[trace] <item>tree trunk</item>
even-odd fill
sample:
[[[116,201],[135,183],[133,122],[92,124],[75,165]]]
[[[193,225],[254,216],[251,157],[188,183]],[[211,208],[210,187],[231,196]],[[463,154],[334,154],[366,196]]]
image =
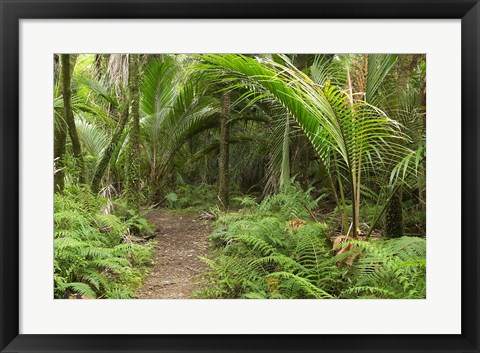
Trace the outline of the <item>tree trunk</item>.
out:
[[[219,171],[220,175],[219,182],[219,198],[223,209],[229,209],[229,123],[228,123],[230,103],[230,93],[226,91],[222,93],[221,102],[220,127],[220,136]]]
[[[121,136],[126,125],[128,120],[129,106],[127,105],[124,109],[120,118],[117,124],[116,130],[114,132],[112,136],[109,144],[105,150],[103,154],[102,158],[98,164],[92,181],[92,190],[94,193],[98,193],[100,186],[101,181],[110,161],[115,150],[119,142]]]
[[[361,163],[362,159],[362,154],[360,150],[359,162],[358,163],[357,169],[358,169],[357,173],[356,182],[357,183],[356,190],[356,200],[354,204],[355,208],[354,217],[355,217],[354,222],[354,231],[355,236],[359,235],[361,234],[360,225],[360,220],[361,188],[361,175],[362,167]]]
[[[426,207],[426,186],[423,182],[425,179],[425,168],[423,162],[419,167],[419,175],[423,176],[418,178],[418,183],[420,208],[421,210],[425,211]],[[426,77],[423,77],[420,92],[420,107],[422,114],[423,131],[422,132],[424,135],[426,132],[426,113],[427,115],[426,106]]]
[[[78,179],[81,184],[85,183],[84,174],[84,164],[81,147],[75,124],[71,102],[71,75],[72,71],[71,69],[70,54],[61,54],[61,62],[62,84],[63,91],[64,111],[65,121],[68,127],[69,134],[72,144],[73,153],[79,170],[79,177]]]
[[[58,54],[54,54],[53,59],[54,57],[54,85],[56,85],[58,83],[60,75],[60,68],[59,70],[60,64],[59,56]]]
[[[352,194],[351,198],[352,202],[352,234],[355,239],[360,233],[359,226],[359,204],[357,203],[359,199],[358,196],[359,191],[360,193],[359,185],[357,182],[357,176],[355,170],[351,171],[351,176]]]
[[[128,84],[131,113],[129,140],[127,148],[126,163],[126,193],[129,206],[136,210],[139,208],[139,160],[138,160],[140,140],[140,123],[139,100],[139,55],[135,54],[131,54],[129,57],[129,80]]]
[[[64,158],[66,147],[66,136],[68,128],[63,117],[64,115],[63,108],[58,108],[59,113],[54,113],[54,192],[63,192],[64,186]],[[62,77],[60,74],[60,59],[58,54],[54,54],[54,82],[58,84],[58,90],[60,90],[62,86]]]
[[[61,115],[60,116],[56,115],[55,117],[54,132],[54,159],[55,163],[54,182],[54,191],[59,192],[63,192],[64,186],[64,158],[66,146],[67,125],[66,125],[65,121]]]
[[[280,190],[290,185],[291,170],[290,149],[290,124],[291,124],[289,116],[287,115],[285,123],[285,127],[283,140],[281,173],[280,174]]]
[[[403,224],[402,201],[402,196],[401,191],[399,188],[392,196],[387,207],[387,210],[385,222],[385,236],[393,238],[398,238],[403,236]]]

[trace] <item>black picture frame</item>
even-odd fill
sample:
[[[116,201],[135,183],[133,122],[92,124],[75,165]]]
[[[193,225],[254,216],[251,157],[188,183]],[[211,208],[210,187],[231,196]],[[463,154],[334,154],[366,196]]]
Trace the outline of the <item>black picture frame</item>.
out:
[[[1,30],[0,158],[0,249],[1,253],[0,270],[0,352],[303,352],[479,352],[479,234],[478,230],[479,174],[479,106],[480,6],[477,0],[234,0],[116,0],[112,1],[66,0],[0,0]],[[260,19],[277,18],[291,19],[324,18],[381,18],[386,19],[409,18],[450,18],[461,19],[461,63],[462,97],[461,102],[462,126],[462,225],[462,277],[461,298],[462,334],[456,335],[156,335],[19,335],[19,32],[19,19],[34,19],[69,19],[88,18],[92,19],[129,18],[149,19],[154,18],[256,18]]]

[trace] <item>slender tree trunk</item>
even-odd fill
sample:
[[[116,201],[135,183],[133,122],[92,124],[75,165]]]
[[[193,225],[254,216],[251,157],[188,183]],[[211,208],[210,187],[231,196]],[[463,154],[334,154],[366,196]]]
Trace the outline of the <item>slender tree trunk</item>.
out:
[[[354,238],[360,234],[359,221],[360,202],[361,168],[361,156],[358,159],[358,164],[353,160],[350,161],[351,165],[349,166],[352,192],[352,234]],[[353,92],[353,86],[350,71],[347,65],[347,70],[348,96],[349,102],[352,107],[354,103]]]
[[[220,157],[219,168],[220,177],[219,180],[219,198],[223,209],[229,209],[229,128],[228,117],[229,119],[230,96],[229,92],[225,91],[222,95],[221,100],[220,129],[220,148],[219,159]]]
[[[348,214],[346,208],[345,195],[344,188],[336,156],[336,152],[334,152],[332,156],[333,166],[334,173],[328,173],[334,195],[335,200],[339,211],[341,222],[341,234],[344,234],[348,236],[349,221]],[[335,179],[332,178],[332,175],[335,175]],[[338,194],[337,191],[337,185],[338,187]]]
[[[420,207],[421,211],[426,209],[426,187],[423,182],[425,179],[425,168],[423,164],[419,164],[419,175],[423,176],[423,178],[419,177],[418,179],[418,183]],[[423,77],[422,83],[420,91],[420,108],[422,113],[422,117],[423,129],[422,133],[425,134],[426,130],[426,113],[427,115],[426,106],[427,102],[426,101],[426,77]]]
[[[129,206],[134,208],[137,211],[139,207],[139,160],[138,160],[140,140],[140,123],[139,100],[139,55],[135,54],[131,54],[129,57],[129,80],[128,84],[131,113],[129,140],[127,148],[126,163],[126,193]]]
[[[57,84],[59,80],[60,74],[60,68],[59,70],[60,65],[60,61],[59,56],[58,54],[54,54],[53,59],[54,57],[54,84]]]
[[[94,193],[98,193],[100,186],[100,184],[114,152],[119,142],[121,136],[126,125],[128,120],[129,106],[127,105],[124,109],[118,122],[115,130],[112,136],[109,144],[106,148],[103,154],[102,158],[98,164],[92,181],[92,190]]]
[[[287,115],[286,120],[283,140],[282,157],[282,162],[280,178],[280,189],[289,186],[290,182],[290,153],[290,119]]]
[[[65,168],[64,158],[66,147],[67,126],[64,117],[64,110],[59,108],[59,113],[54,114],[54,192],[63,192],[64,186],[64,166]],[[60,59],[58,54],[54,54],[54,82],[58,81],[58,90],[62,89],[62,75],[60,75]]]
[[[81,184],[85,183],[84,170],[84,163],[82,154],[80,141],[77,133],[71,102],[71,75],[72,71],[71,69],[70,54],[61,54],[61,62],[62,84],[63,91],[64,111],[65,119],[72,144],[73,153],[79,170],[79,181]]]
[[[362,156],[362,151],[360,150],[359,156],[358,158],[357,173],[356,184],[357,182],[356,191],[357,189],[355,207],[356,207],[355,212],[354,228],[353,228],[355,232],[355,236],[362,234],[359,226],[360,224],[360,215],[361,193],[361,186]]]
[[[67,126],[63,117],[63,116],[55,114],[54,135],[54,153],[55,167],[54,180],[54,191],[63,192],[64,186],[64,158],[66,147]]]
[[[359,219],[358,210],[359,208],[357,203],[358,197],[357,193],[360,191],[357,187],[357,176],[354,169],[351,172],[352,198],[351,196],[352,202],[352,220],[353,218],[352,231],[353,237],[356,237],[358,235],[357,230],[359,227]]]

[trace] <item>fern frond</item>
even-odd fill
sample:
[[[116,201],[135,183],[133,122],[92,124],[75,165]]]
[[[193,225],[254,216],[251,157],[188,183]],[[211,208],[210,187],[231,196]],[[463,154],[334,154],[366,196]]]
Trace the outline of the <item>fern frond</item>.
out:
[[[63,285],[61,289],[65,290],[69,289],[70,290],[74,293],[87,296],[91,298],[96,298],[96,294],[88,284],[79,282],[75,282],[71,283],[67,283]]]
[[[318,299],[330,299],[334,297],[322,289],[316,286],[312,283],[306,279],[297,275],[287,272],[275,272],[269,275],[270,276],[276,278],[289,279],[295,282],[300,288],[306,292],[306,294]]]

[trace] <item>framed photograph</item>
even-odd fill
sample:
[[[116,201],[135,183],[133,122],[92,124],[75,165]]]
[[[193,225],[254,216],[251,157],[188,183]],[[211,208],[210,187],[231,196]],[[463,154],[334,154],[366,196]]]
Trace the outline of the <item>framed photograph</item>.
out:
[[[180,0],[176,1],[18,1],[0,0],[1,22],[1,233],[0,352],[373,352],[479,352],[479,282],[478,199],[480,7],[477,0],[281,1]]]

